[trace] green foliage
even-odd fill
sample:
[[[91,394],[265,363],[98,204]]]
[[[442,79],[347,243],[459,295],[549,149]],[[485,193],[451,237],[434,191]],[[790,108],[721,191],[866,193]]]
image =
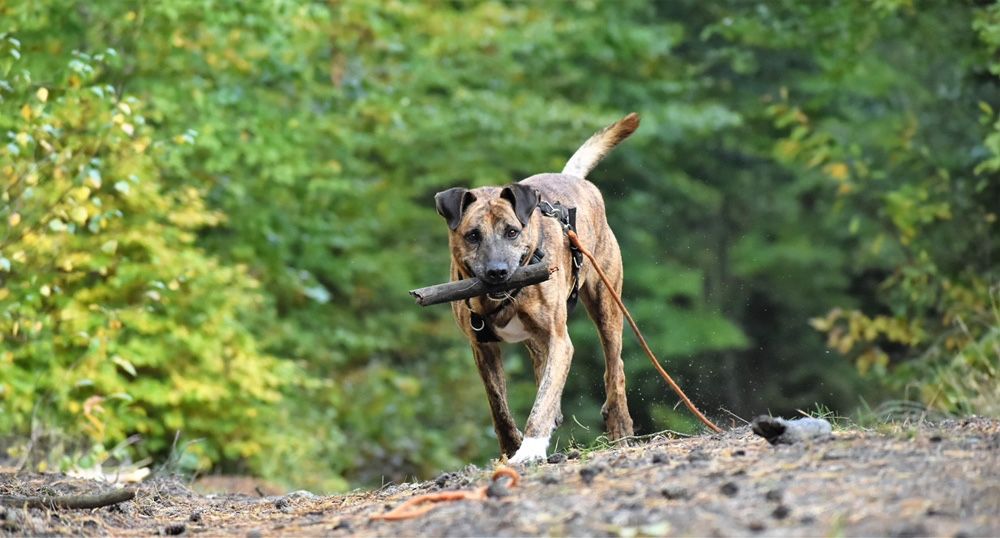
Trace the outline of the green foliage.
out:
[[[2,150],[4,186],[0,218],[7,224],[0,239],[0,395],[0,432],[32,428],[33,409],[41,410],[41,418],[69,427],[69,434],[84,434],[97,443],[119,441],[136,432],[148,439],[143,451],[164,452],[177,430],[206,440],[198,448],[203,468],[216,461],[256,458],[273,439],[260,420],[268,405],[279,401],[284,369],[277,360],[260,352],[255,338],[238,319],[239,312],[258,308],[262,301],[257,284],[240,265],[223,265],[194,245],[198,230],[221,223],[223,215],[204,206],[202,194],[193,186],[166,188],[157,164],[175,150],[172,144],[157,144],[143,103],[101,82],[102,74],[119,59],[112,49],[93,55],[77,52],[63,67],[40,76],[19,59],[22,47],[14,37],[4,36],[5,61],[0,126],[10,139]]]
[[[998,7],[884,1],[875,3],[615,2],[556,3],[345,1],[332,3],[211,1],[154,3],[17,1],[0,6],[11,32],[0,46],[3,201],[0,240],[0,434],[28,432],[37,408],[45,422],[108,447],[141,433],[136,451],[164,458],[179,429],[202,464],[326,490],[432,473],[496,455],[485,399],[468,350],[445,308],[417,310],[404,290],[447,279],[446,229],[432,208],[432,194],[449,186],[509,183],[536,172],[557,170],[588,133],[633,109],[643,116],[642,128],[591,175],[603,192],[626,263],[625,300],[668,369],[710,415],[723,406],[742,416],[814,407],[842,413],[862,394],[880,400],[914,389],[929,403],[952,410],[987,411],[998,368],[995,247],[1000,151]],[[600,435],[603,359],[592,324],[578,311],[571,325],[577,356],[564,400],[565,426],[555,435],[587,444]],[[697,429],[626,334],[625,357],[632,410],[639,432]],[[535,391],[525,353],[512,347],[507,366],[515,415],[525,418]],[[892,390],[877,394],[861,373]]]

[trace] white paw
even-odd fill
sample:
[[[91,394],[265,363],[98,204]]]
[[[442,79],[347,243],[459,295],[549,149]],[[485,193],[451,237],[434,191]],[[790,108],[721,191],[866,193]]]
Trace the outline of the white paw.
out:
[[[515,454],[508,462],[512,464],[525,464],[545,460],[547,447],[549,441],[549,437],[539,438],[525,437],[522,441],[521,445]]]

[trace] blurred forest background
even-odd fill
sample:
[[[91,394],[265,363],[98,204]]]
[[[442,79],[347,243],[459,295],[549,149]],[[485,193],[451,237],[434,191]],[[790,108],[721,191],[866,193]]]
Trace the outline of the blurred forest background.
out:
[[[669,370],[711,416],[797,413],[795,409],[877,414],[882,402],[909,401],[940,413],[1000,415],[1000,264],[996,261],[1000,191],[1000,7],[991,2],[883,0],[476,2],[213,0],[155,2],[6,0],[0,11],[0,459],[34,469],[148,457],[189,471],[247,473],[292,485],[330,491],[433,473],[497,456],[487,405],[469,350],[445,307],[418,308],[405,291],[448,279],[447,228],[433,209],[433,193],[449,187],[509,183],[536,172],[556,171],[592,131],[634,110],[642,116],[642,128],[590,176],[606,195],[609,219],[625,250],[626,301]],[[576,354],[557,443],[591,443],[601,433],[602,361],[596,334],[582,309],[571,322]],[[626,334],[630,405],[640,433],[699,430]],[[523,422],[535,392],[525,353],[511,346],[508,361],[514,410]]]

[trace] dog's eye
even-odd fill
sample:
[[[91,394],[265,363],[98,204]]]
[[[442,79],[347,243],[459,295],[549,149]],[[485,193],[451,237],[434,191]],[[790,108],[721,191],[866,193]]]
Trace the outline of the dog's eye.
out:
[[[519,231],[518,229],[508,226],[505,232],[505,237],[509,239],[513,239],[518,237],[520,233],[520,229]]]
[[[480,242],[482,238],[481,234],[479,230],[473,230],[464,235],[467,242],[475,244]]]

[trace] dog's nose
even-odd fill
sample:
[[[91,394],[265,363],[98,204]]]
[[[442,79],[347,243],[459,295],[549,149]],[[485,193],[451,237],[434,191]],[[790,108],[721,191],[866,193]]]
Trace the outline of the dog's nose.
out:
[[[510,274],[508,267],[504,264],[489,264],[487,267],[486,276],[485,280],[489,283],[497,284],[505,281],[509,278]]]

